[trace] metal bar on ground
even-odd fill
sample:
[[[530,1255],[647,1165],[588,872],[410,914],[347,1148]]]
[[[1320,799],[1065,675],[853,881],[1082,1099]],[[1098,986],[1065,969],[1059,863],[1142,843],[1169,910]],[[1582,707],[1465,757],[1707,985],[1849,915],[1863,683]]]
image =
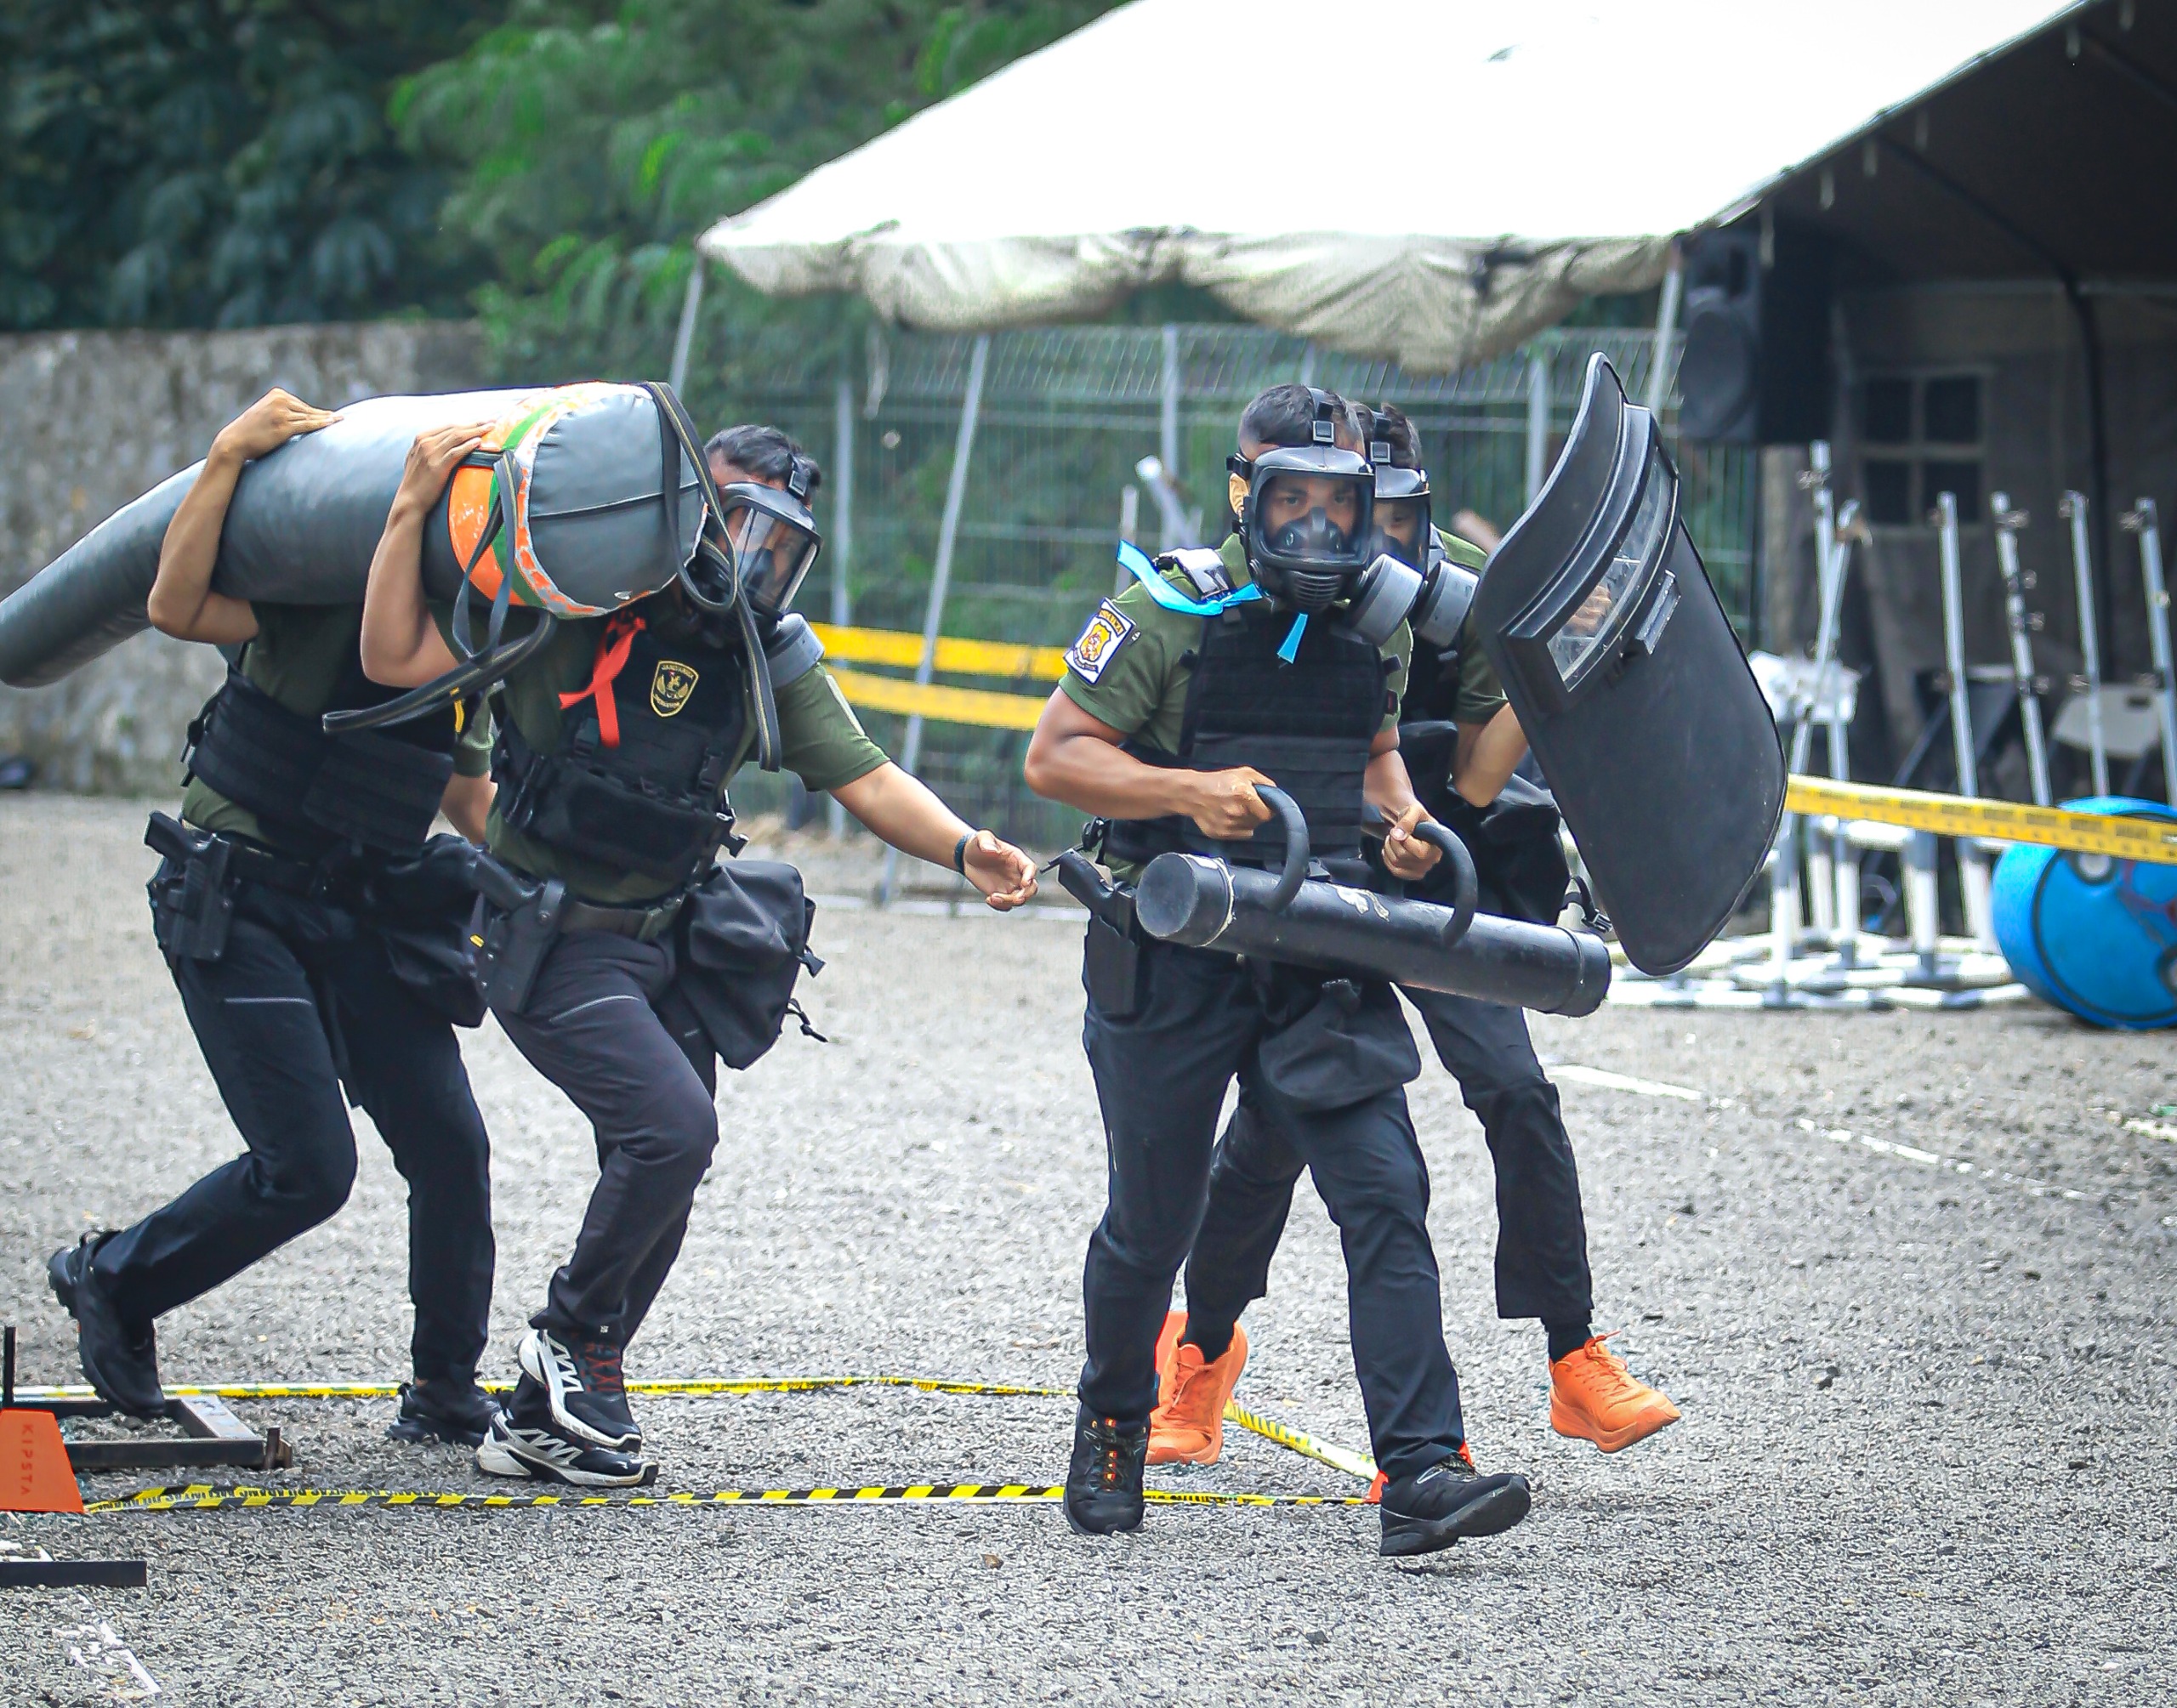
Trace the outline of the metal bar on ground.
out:
[[[977,334],[973,349],[924,621],[922,655],[914,678],[917,685],[928,686],[934,670],[969,462],[973,451],[989,351],[990,334]],[[909,714],[901,764],[912,775],[919,763],[924,723],[922,713]],[[899,850],[888,848],[878,898],[881,905],[890,902],[895,883]]]
[[[2093,793],[2106,797],[2111,791],[2101,697],[2101,674],[2093,569],[2088,529],[2088,497],[2082,492],[2066,490],[2060,503],[2060,513],[2069,523],[2084,690],[2086,700]]]

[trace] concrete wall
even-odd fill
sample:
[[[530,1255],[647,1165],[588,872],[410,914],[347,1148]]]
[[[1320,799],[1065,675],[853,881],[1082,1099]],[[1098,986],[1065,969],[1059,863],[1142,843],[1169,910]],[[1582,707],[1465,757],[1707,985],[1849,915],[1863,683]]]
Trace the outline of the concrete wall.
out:
[[[378,394],[459,389],[478,383],[480,346],[472,326],[441,322],[391,322],[202,332],[76,332],[0,338],[0,595],[22,583],[105,516],[203,455],[219,428],[274,384],[328,407]],[[38,764],[40,785],[89,792],[171,792],[179,775],[174,763],[188,720],[219,681],[225,665],[211,648],[173,642],[147,631],[54,686],[26,691],[0,687],[0,753],[26,753]]]

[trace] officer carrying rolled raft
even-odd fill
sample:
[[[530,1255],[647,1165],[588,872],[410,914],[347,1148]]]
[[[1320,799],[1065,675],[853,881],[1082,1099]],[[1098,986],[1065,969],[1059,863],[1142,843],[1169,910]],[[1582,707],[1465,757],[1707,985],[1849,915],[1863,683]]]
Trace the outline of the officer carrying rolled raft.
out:
[[[491,799],[486,724],[473,703],[453,700],[395,731],[327,737],[321,714],[374,706],[393,697],[364,678],[358,652],[361,607],[248,602],[210,589],[224,519],[245,464],[339,418],[275,389],[224,429],[165,533],[148,616],[168,635],[241,650],[225,684],[192,726],[180,820],[154,813],[146,841],[164,857],[150,886],[155,933],[207,1063],[248,1150],[125,1231],[91,1233],[48,1265],[54,1290],[77,1319],[83,1370],[101,1396],[132,1416],[163,1414],[153,1323],[337,1212],[347,1197],[358,1161],[342,1089],[370,1114],[409,1187],[412,1379],[401,1387],[394,1436],[479,1444],[498,1414],[474,1378],[487,1336],[494,1261],[486,1138],[452,1030],[482,1019],[468,951],[467,843],[429,832],[440,809],[464,836],[480,838]]]
[[[1307,1162],[1344,1236],[1355,1362],[1376,1456],[1390,1478],[1381,1508],[1384,1553],[1420,1554],[1511,1528],[1530,1507],[1523,1476],[1479,1473],[1466,1445],[1456,1376],[1442,1336],[1438,1273],[1426,1226],[1428,1179],[1402,1091],[1420,1063],[1391,987],[1150,939],[1131,919],[1127,886],[1157,854],[1190,850],[1244,865],[1282,866],[1288,834],[1259,792],[1274,782],[1299,809],[1327,874],[1364,882],[1363,831],[1382,834],[1384,865],[1401,879],[1421,879],[1440,856],[1396,749],[1415,584],[1388,601],[1371,548],[1374,479],[1357,415],[1334,394],[1291,384],[1264,392],[1243,412],[1229,485],[1236,533],[1221,549],[1130,565],[1140,583],[1100,606],[1066,656],[1067,672],[1044,710],[1026,756],[1026,780],[1037,792],[1098,815],[1090,830],[1119,890],[1096,897],[1084,950],[1085,1042],[1106,1124],[1111,1200],[1089,1245],[1084,1281],[1088,1350],[1063,1507],[1075,1529],[1097,1534],[1140,1526],[1159,1331],[1203,1210],[1221,1101],[1236,1075],[1258,1111]]]
[[[1637,1380],[1591,1330],[1592,1287],[1577,1166],[1555,1092],[1536,1058],[1522,1008],[1410,986],[1403,993],[1420,1013],[1440,1059],[1481,1126],[1496,1172],[1498,1239],[1494,1274],[1500,1319],[1540,1318],[1545,1331],[1552,1428],[1612,1453],[1678,1420],[1669,1399]],[[1447,559],[1464,595],[1416,641],[1401,709],[1400,749],[1423,804],[1460,834],[1475,856],[1482,906],[1498,915],[1549,922],[1566,905],[1569,876],[1549,795],[1513,770],[1526,753],[1526,738],[1473,630],[1469,601],[1485,554],[1465,540],[1434,531],[1418,434],[1404,413],[1384,405],[1368,422],[1378,548],[1427,571],[1432,551]],[[1159,1350],[1159,1404],[1151,1421],[1147,1462],[1215,1463],[1222,1449],[1222,1414],[1248,1358],[1240,1313],[1266,1291],[1268,1273],[1305,1160],[1244,1092],[1213,1162],[1208,1206],[1185,1270],[1187,1310],[1171,1313]],[[1442,867],[1406,893],[1448,902]]]
[[[521,553],[509,554],[526,603],[581,601],[611,612],[565,621],[495,690],[497,797],[477,877],[486,903],[478,934],[484,991],[507,1035],[594,1124],[600,1172],[575,1246],[520,1343],[518,1389],[476,1455],[484,1472],[591,1486],[636,1486],[656,1476],[626,1395],[622,1359],[672,1267],[718,1137],[714,1058],[745,1068],[776,1040],[807,953],[810,906],[792,866],[713,860],[722,846],[737,853],[726,786],[747,758],[792,770],[895,848],[959,871],[1001,911],[1035,892],[1034,865],[1019,849],[964,823],[872,743],[820,661],[821,648],[790,604],[820,545],[808,504],[821,473],[799,445],[772,427],[736,426],[699,447],[671,394],[658,389],[660,415],[702,468],[702,531],[692,557],[680,538],[642,596],[598,588],[531,584],[540,573]],[[448,638],[466,641],[425,607],[420,576],[423,522],[452,474],[483,441],[480,427],[419,437],[371,570],[362,633],[364,667],[376,682],[410,688],[461,670]]]

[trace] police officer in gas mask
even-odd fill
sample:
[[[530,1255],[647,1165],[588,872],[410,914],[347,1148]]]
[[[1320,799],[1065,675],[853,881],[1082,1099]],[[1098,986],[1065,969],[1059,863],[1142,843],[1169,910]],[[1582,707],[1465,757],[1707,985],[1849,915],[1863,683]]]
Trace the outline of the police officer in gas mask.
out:
[[[1018,849],[965,824],[872,743],[819,660],[821,648],[789,605],[820,544],[808,503],[821,478],[813,460],[776,428],[742,425],[708,441],[701,549],[654,588],[605,614],[566,620],[495,689],[497,799],[478,867],[480,966],[493,1013],[516,1046],[594,1124],[600,1176],[572,1251],[518,1345],[519,1386],[478,1453],[483,1471],[590,1486],[633,1486],[655,1477],[626,1393],[622,1358],[677,1257],[696,1192],[716,1144],[715,1062],[745,1068],[776,1039],[807,954],[810,908],[792,867],[714,860],[734,848],[727,784],[752,754],[784,766],[902,851],[958,871],[999,911],[1020,905],[1036,888],[1032,863]],[[420,577],[423,522],[448,478],[481,441],[473,429],[418,439],[371,570],[362,636],[364,667],[376,682],[418,689],[459,672],[452,627],[425,608]],[[660,394],[661,417],[695,451],[678,403]]]
[[[1426,1227],[1427,1177],[1402,1092],[1420,1066],[1392,990],[1146,939],[1132,922],[1128,887],[1146,860],[1175,849],[1277,867],[1285,840],[1258,787],[1275,783],[1299,805],[1327,872],[1361,877],[1364,831],[1383,836],[1383,863],[1402,879],[1422,880],[1440,855],[1415,832],[1425,816],[1397,753],[1396,712],[1410,642],[1403,615],[1417,589],[1408,571],[1395,598],[1371,571],[1373,481],[1356,411],[1332,394],[1291,384],[1263,393],[1243,412],[1229,483],[1236,532],[1223,548],[1129,562],[1139,581],[1089,618],[1030,744],[1026,775],[1036,792],[1099,816],[1092,832],[1117,887],[1097,900],[1085,950],[1085,1042],[1107,1131],[1110,1203],[1090,1242],[1084,1279],[1088,1351],[1063,1506],[1075,1529],[1098,1534],[1140,1525],[1149,1420],[1157,1399],[1157,1342],[1175,1276],[1203,1212],[1219,1108],[1236,1076],[1265,1121],[1307,1162],[1344,1234],[1356,1362],[1376,1455],[1390,1478],[1381,1511],[1385,1554],[1424,1553],[1516,1524],[1530,1504],[1523,1477],[1478,1473],[1466,1448],[1456,1376],[1442,1337],[1437,1270]]]
[[[1555,920],[1566,899],[1568,875],[1549,796],[1513,770],[1526,752],[1524,737],[1466,614],[1484,555],[1467,541],[1434,531],[1417,433],[1402,412],[1385,405],[1372,413],[1369,445],[1378,474],[1374,514],[1378,547],[1443,585],[1421,618],[1401,708],[1401,748],[1418,797],[1435,818],[1453,826],[1473,853],[1483,908],[1542,922]],[[1637,1380],[1591,1330],[1592,1291],[1577,1167],[1555,1093],[1536,1058],[1522,1009],[1444,993],[1408,989],[1441,1060],[1481,1126],[1494,1164],[1499,1229],[1495,1268],[1499,1317],[1542,1320],[1551,1382],[1550,1423],[1557,1432],[1616,1452],[1663,1428],[1680,1416],[1667,1397]],[[1268,1272],[1305,1158],[1244,1093],[1214,1159],[1207,1210],[1186,1268],[1187,1311],[1171,1313],[1159,1349],[1159,1402],[1150,1436],[1149,1462],[1214,1462],[1222,1450],[1221,1416],[1248,1356],[1240,1313],[1266,1290]],[[1441,870],[1406,888],[1409,894],[1447,900]]]
[[[440,809],[467,837],[480,837],[491,797],[485,724],[474,704],[454,699],[396,731],[327,737],[321,714],[370,708],[392,697],[365,678],[358,654],[361,608],[251,603],[211,590],[225,513],[246,463],[338,418],[276,389],[222,431],[165,535],[148,616],[164,633],[239,650],[226,682],[192,726],[180,820],[155,813],[145,840],[165,857],[150,886],[155,930],[196,1039],[248,1150],[125,1231],[92,1234],[49,1262],[51,1285],[78,1323],[82,1364],[98,1392],[125,1413],[162,1415],[154,1319],[209,1291],[339,1210],[358,1166],[343,1092],[370,1114],[409,1188],[412,1380],[402,1386],[392,1433],[405,1439],[480,1443],[497,1412],[474,1380],[486,1336],[494,1267],[486,1139],[452,1030],[482,1019],[468,954],[467,843],[430,832]]]

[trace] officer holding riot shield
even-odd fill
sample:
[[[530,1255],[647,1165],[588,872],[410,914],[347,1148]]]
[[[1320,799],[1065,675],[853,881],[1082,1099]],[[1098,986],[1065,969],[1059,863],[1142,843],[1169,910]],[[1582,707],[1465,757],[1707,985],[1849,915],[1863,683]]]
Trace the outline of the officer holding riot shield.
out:
[[[1099,815],[1100,853],[1115,883],[1096,894],[1084,954],[1085,1041],[1106,1124],[1111,1195],[1088,1250],[1084,1283],[1088,1350],[1063,1506],[1075,1529],[1098,1534],[1140,1525],[1149,1420],[1157,1397],[1157,1342],[1175,1276],[1202,1218],[1221,1099],[1236,1076],[1259,1114],[1308,1165],[1342,1229],[1348,1263],[1354,1357],[1377,1457],[1390,1478],[1382,1508],[1384,1552],[1414,1555],[1510,1528],[1530,1505],[1523,1477],[1478,1473],[1465,1444],[1456,1376],[1443,1342],[1437,1273],[1425,1221],[1429,1183],[1402,1092],[1420,1068],[1407,1025],[1389,985],[1333,976],[1151,939],[1133,916],[1131,883],[1145,862],[1170,851],[1209,854],[1238,865],[1281,866],[1288,835],[1259,790],[1298,811],[1327,876],[1363,878],[1363,831],[1383,834],[1383,863],[1399,877],[1419,880],[1439,859],[1397,752],[1396,711],[1411,644],[1407,615],[1430,609],[1441,587],[1371,551],[1374,480],[1355,411],[1330,393],[1284,385],[1259,396],[1243,415],[1229,485],[1237,532],[1224,548],[1132,564],[1139,582],[1091,616],[1032,740],[1026,775],[1036,792]]]
[[[333,1215],[346,1199],[358,1162],[342,1091],[370,1113],[409,1187],[412,1379],[402,1386],[393,1433],[401,1438],[480,1443],[497,1412],[474,1380],[486,1337],[493,1271],[487,1142],[452,1030],[481,1021],[467,943],[467,843],[429,831],[439,809],[466,836],[480,837],[491,797],[485,724],[473,705],[453,700],[396,732],[327,737],[321,714],[371,708],[390,697],[364,678],[358,654],[360,608],[251,603],[210,589],[227,504],[247,462],[338,418],[276,389],[223,430],[165,534],[148,615],[164,633],[239,650],[238,662],[192,727],[180,820],[155,813],[145,840],[164,857],[150,886],[155,932],[202,1049],[248,1150],[125,1231],[93,1233],[49,1261],[51,1285],[77,1321],[82,1367],[102,1397],[133,1416],[163,1413],[153,1323]]]
[[[424,520],[455,468],[489,459],[481,429],[419,440],[371,570],[361,644],[371,678],[430,700],[434,686],[518,658],[495,690],[497,797],[475,874],[482,900],[476,933],[484,992],[509,1038],[593,1122],[601,1172],[573,1250],[520,1342],[518,1389],[477,1454],[483,1471],[588,1486],[635,1486],[655,1477],[625,1391],[622,1358],[672,1267],[717,1138],[715,1059],[746,1068],[776,1039],[808,952],[811,906],[792,866],[714,860],[738,849],[726,786],[746,759],[793,771],[896,848],[960,871],[1000,911],[1034,894],[1033,865],[1020,850],[963,823],[872,743],[821,663],[821,646],[789,605],[820,545],[809,504],[821,476],[812,459],[774,428],[739,426],[700,446],[669,389],[653,388],[667,440],[698,471],[702,507],[692,548],[670,508],[678,482],[666,477],[667,548],[648,587],[588,586],[580,564],[551,575],[532,553],[479,540],[469,584],[498,596],[486,647],[425,609],[420,575]],[[548,609],[533,627],[506,616],[510,601]]]
[[[1541,1319],[1551,1378],[1550,1421],[1557,1432],[1616,1452],[1678,1419],[1668,1399],[1635,1379],[1591,1329],[1592,1290],[1577,1167],[1555,1089],[1537,1060],[1521,1008],[1438,991],[1407,988],[1441,1059],[1482,1127],[1496,1172],[1498,1223],[1496,1282],[1499,1317]],[[1373,411],[1369,443],[1377,473],[1375,519],[1378,548],[1424,570],[1432,552],[1448,560],[1455,598],[1418,637],[1401,711],[1401,751],[1424,805],[1460,834],[1474,858],[1485,910],[1546,923],[1565,905],[1568,875],[1550,797],[1512,769],[1526,751],[1523,735],[1470,624],[1470,602],[1484,554],[1464,540],[1435,533],[1417,433],[1403,413],[1385,405]],[[1263,1292],[1304,1160],[1244,1094],[1215,1155],[1206,1212],[1186,1268],[1187,1311],[1171,1313],[1159,1348],[1159,1403],[1151,1424],[1148,1462],[1214,1463],[1221,1454],[1223,1412],[1248,1357],[1240,1312]],[[1407,893],[1448,902],[1440,869]]]

